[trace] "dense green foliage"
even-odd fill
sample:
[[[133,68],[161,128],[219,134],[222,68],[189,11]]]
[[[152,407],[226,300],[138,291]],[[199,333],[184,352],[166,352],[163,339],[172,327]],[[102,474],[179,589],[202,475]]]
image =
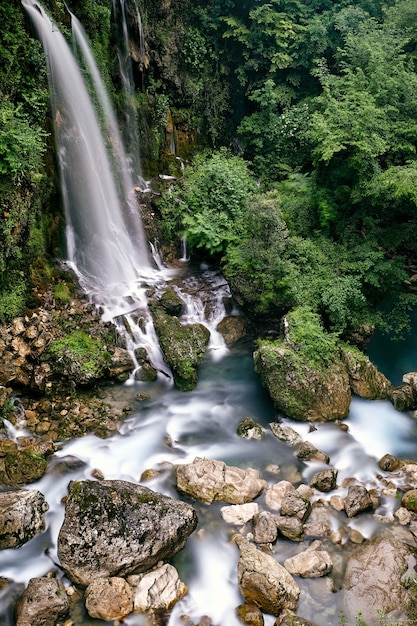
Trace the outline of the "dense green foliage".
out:
[[[215,44],[219,61],[227,65],[235,107],[230,111],[243,152],[261,186],[257,194],[248,195],[222,246],[224,270],[235,294],[254,314],[275,317],[304,304],[320,315],[328,330],[347,336],[361,324],[389,326],[403,314],[413,301],[413,294],[402,293],[403,284],[416,257],[416,188],[417,104],[415,97],[417,83],[416,42],[417,6],[408,0],[389,1],[363,0],[354,6],[347,1],[302,3],[296,0],[228,2],[220,0],[200,11],[211,26],[211,39]],[[198,180],[185,176],[179,196],[171,191],[171,207],[181,207],[177,215],[184,216],[180,227],[194,226],[188,231],[191,248],[203,247],[209,253],[215,252],[206,231],[220,232],[212,214],[204,209],[214,191]]]
[[[0,321],[22,312],[28,295],[30,270],[33,263],[45,252],[45,223],[42,204],[49,195],[50,188],[46,181],[45,168],[46,139],[45,120],[48,98],[44,57],[39,43],[27,35],[19,2],[2,3],[0,10],[0,224]]]
[[[176,186],[165,193],[159,202],[164,242],[185,233],[193,254],[220,260],[236,295],[252,314],[272,318],[304,305],[320,316],[326,328],[346,336],[358,326],[392,322],[411,305],[414,296],[401,289],[416,261],[417,145],[417,65],[416,44],[417,8],[412,0],[311,1],[291,0],[215,0],[211,2],[126,0],[126,15],[137,46],[136,5],[140,9],[146,42],[143,52],[132,52],[140,137],[147,172],[179,173],[179,163],[170,152],[169,136],[175,137],[177,151],[187,163],[193,160]],[[50,188],[45,165],[49,167],[46,74],[42,49],[33,36],[18,0],[1,7],[0,74],[0,209],[0,318],[20,312],[27,296],[29,270],[50,244],[51,224],[44,211]],[[115,44],[122,34],[114,19],[115,4],[109,0],[72,0],[68,5],[85,27],[97,60],[117,107],[122,107],[121,81]],[[45,0],[44,4],[69,37],[70,17],[61,0]],[[209,145],[211,152],[195,153]]]

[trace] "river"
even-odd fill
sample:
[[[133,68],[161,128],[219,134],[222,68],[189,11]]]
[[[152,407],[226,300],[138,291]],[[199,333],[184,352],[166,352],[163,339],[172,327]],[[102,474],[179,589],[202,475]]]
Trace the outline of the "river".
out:
[[[106,479],[121,479],[142,484],[174,498],[180,497],[176,490],[174,466],[201,457],[222,460],[228,464],[258,469],[270,485],[280,479],[308,481],[317,468],[315,463],[302,464],[295,456],[292,449],[276,439],[267,427],[276,417],[276,413],[253,368],[251,343],[243,341],[219,357],[215,350],[207,356],[200,369],[199,381],[195,390],[187,393],[176,390],[163,376],[155,383],[130,382],[109,388],[112,403],[130,404],[134,409],[129,418],[120,424],[118,433],[105,441],[91,435],[64,444],[54,457],[45,476],[31,487],[39,489],[45,496],[50,508],[47,514],[47,531],[20,548],[0,551],[0,575],[16,582],[0,594],[0,623],[11,626],[14,597],[32,577],[46,573],[57,563],[56,538],[63,519],[64,509],[61,503],[70,480],[91,479],[93,470],[100,470]],[[193,502],[199,517],[199,526],[183,550],[173,561],[189,590],[188,594],[174,609],[169,624],[175,626],[183,623],[182,614],[189,615],[197,624],[202,615],[208,615],[217,626],[238,626],[234,608],[242,602],[237,586],[238,549],[229,539],[235,530],[222,520],[220,509],[225,503],[204,505]],[[334,424],[321,424],[311,433],[307,424],[291,424],[305,438],[330,455],[330,465],[339,470],[338,484],[351,475],[372,486],[378,471],[377,461],[387,451],[400,457],[417,458],[417,424],[410,415],[396,412],[389,402],[354,399],[346,423],[349,428],[347,432]],[[334,626],[338,621],[337,594],[330,592],[322,579],[303,582],[298,614],[315,621],[320,626]],[[249,415],[266,428],[265,437],[260,441],[242,439],[236,432],[239,423]],[[369,539],[379,533],[378,526],[369,515],[362,515],[349,522]],[[275,557],[281,562],[299,548],[297,543],[280,538],[275,547]],[[90,619],[80,608],[75,626],[106,623]],[[132,626],[146,625],[143,616],[133,615],[124,622]],[[157,476],[144,482],[140,478],[146,469],[158,470]],[[388,511],[395,504],[387,499],[382,507]],[[145,401],[136,399],[139,392],[149,394]],[[274,618],[266,616],[266,626],[274,624]],[[341,523],[335,515],[334,524]],[[277,464],[281,470],[275,475]]]

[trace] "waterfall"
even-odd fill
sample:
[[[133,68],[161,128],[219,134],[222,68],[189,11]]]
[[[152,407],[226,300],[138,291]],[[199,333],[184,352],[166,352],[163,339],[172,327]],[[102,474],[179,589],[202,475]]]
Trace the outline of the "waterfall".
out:
[[[67,227],[68,259],[80,276],[80,281],[85,291],[100,294],[121,294],[128,284],[136,281],[151,268],[145,238],[137,209],[129,198],[118,192],[111,162],[93,105],[81,72],[65,39],[46,14],[37,0],[22,0],[23,5],[30,16],[43,45],[47,60],[50,85],[52,111]],[[109,127],[114,131],[114,124],[109,121]],[[120,148],[120,144],[115,146],[116,153]]]
[[[122,81],[124,100],[125,127],[127,131],[125,134],[125,142],[131,163],[131,170],[138,175],[138,184],[143,187],[143,180],[141,176],[141,170],[140,147],[137,112],[135,104],[135,85],[133,71],[132,59],[130,53],[129,34],[126,5],[125,0],[112,0],[113,14],[120,19],[121,27],[121,36],[117,52],[118,56],[120,74]],[[139,40],[140,58],[144,59],[145,54],[144,39],[141,16],[138,7],[135,1],[135,15],[137,22],[139,33]]]
[[[138,323],[134,330],[134,342],[128,341],[132,353],[138,345],[145,346],[155,367],[162,367],[163,359],[150,319],[147,303],[146,290],[151,285],[165,284],[166,276],[151,260],[140,216],[127,157],[111,105],[79,20],[72,16],[74,36],[94,86],[94,101],[99,103],[101,115],[97,115],[81,71],[71,50],[64,37],[51,21],[37,0],[21,0],[43,45],[47,62],[51,104],[66,224],[67,260],[79,279],[80,285],[93,302],[101,308],[104,320],[113,321],[122,333],[123,314],[135,311]],[[104,118],[104,129],[100,127],[99,118]]]

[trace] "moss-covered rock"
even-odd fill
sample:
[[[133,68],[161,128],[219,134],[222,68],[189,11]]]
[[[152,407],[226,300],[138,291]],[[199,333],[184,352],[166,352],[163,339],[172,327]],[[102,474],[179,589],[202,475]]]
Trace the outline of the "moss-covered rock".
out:
[[[343,344],[340,351],[341,357],[347,369],[352,392],[360,397],[368,399],[387,399],[391,386],[390,381],[377,368],[369,359],[369,358],[358,349],[354,347]]]
[[[345,366],[339,355],[336,340],[324,332],[317,316],[307,309],[301,308],[290,313],[283,321],[284,339],[273,342],[261,342],[258,349],[254,354],[255,368],[278,410],[295,420],[316,422],[342,419],[348,414],[351,398],[349,379]]]
[[[25,449],[19,449],[13,440],[3,440],[0,452],[0,484],[16,487],[34,482],[43,476],[47,468],[47,462],[44,455],[29,447]]]
[[[171,368],[175,384],[180,390],[189,391],[195,387],[198,379],[197,369],[203,359],[210,335],[209,330],[201,324],[182,325],[177,317],[169,315],[156,304],[152,304],[151,308],[156,332],[166,361]]]
[[[48,355],[55,371],[59,372],[63,376],[74,381],[76,385],[88,385],[99,379],[104,378],[108,367],[111,364],[112,358],[105,345],[101,340],[93,338],[83,331],[77,330],[67,336],[52,342],[48,350]]]

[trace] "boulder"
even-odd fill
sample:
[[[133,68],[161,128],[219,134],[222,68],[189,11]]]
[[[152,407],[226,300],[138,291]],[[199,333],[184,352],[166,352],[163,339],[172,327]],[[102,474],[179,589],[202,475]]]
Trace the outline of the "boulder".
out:
[[[48,505],[42,493],[34,489],[29,490],[13,491],[0,493],[0,549],[15,548],[19,547],[31,539],[36,535],[45,530],[45,513],[48,509]]]
[[[315,578],[324,576],[332,571],[333,564],[330,555],[327,551],[319,550],[306,550],[289,558],[284,561],[284,566],[292,575],[296,575],[305,578]]]
[[[402,497],[401,503],[403,507],[404,507],[409,511],[414,512],[412,513],[417,513],[417,489],[411,489],[407,491],[406,491]]]
[[[222,321],[217,325],[216,330],[222,335],[227,346],[230,346],[237,342],[240,339],[245,336],[247,324],[245,318],[241,316],[227,316],[222,319]]]
[[[133,590],[134,604],[134,611],[140,613],[151,610],[158,612],[164,612],[168,611],[186,594],[188,590],[186,586],[180,579],[177,570],[171,564],[165,564],[145,574],[129,576],[128,581]]]
[[[357,623],[356,618],[360,611],[363,622],[367,624],[380,624],[380,612],[382,612],[387,623],[406,621],[407,606],[413,591],[406,588],[403,582],[404,573],[407,565],[412,569],[415,563],[416,552],[414,548],[395,539],[383,538],[376,538],[358,548],[348,561],[342,586],[341,610],[346,619],[345,623],[350,626]]]
[[[183,548],[189,535],[193,532],[197,524],[197,516],[194,508],[183,502],[175,500],[144,487],[120,480],[99,481],[78,481],[70,484],[70,490],[65,506],[65,515],[58,539],[58,556],[63,568],[73,582],[86,586],[93,580],[100,577],[124,576],[129,574],[143,572],[154,566],[159,560],[171,557]]]
[[[391,386],[390,382],[365,355],[358,349],[346,345],[341,347],[341,353],[342,359],[345,364],[349,377],[350,384],[352,392],[360,397],[367,399],[387,399]]]
[[[153,317],[155,328],[165,360],[171,368],[175,384],[181,391],[190,391],[195,387],[198,377],[197,370],[204,356],[211,332],[201,324],[192,324],[182,325],[177,317],[169,315],[155,303],[150,306]]]
[[[19,448],[15,442],[11,440],[3,440],[0,443],[0,484],[16,487],[34,482],[43,476],[47,468],[47,462],[43,455],[38,452],[33,446],[29,446],[23,449]]]
[[[15,626],[53,626],[66,616],[69,610],[70,602],[62,582],[54,578],[46,576],[38,578],[33,578],[29,581],[28,586],[19,598],[16,604],[15,611]]]
[[[259,472],[253,468],[243,469],[227,465],[222,461],[201,459],[197,457],[192,463],[177,466],[177,487],[179,491],[205,503],[209,504],[215,500],[223,501],[233,504],[243,504],[256,498],[267,486],[267,482],[260,478]]]
[[[85,602],[87,611],[90,617],[105,620],[119,620],[124,618],[132,612],[133,606],[132,589],[125,579],[118,577],[112,577],[110,578],[98,578],[90,583],[85,592]]]
[[[413,409],[416,403],[414,394],[412,389],[410,385],[406,384],[396,386],[392,386],[389,392],[389,399],[394,407],[397,411],[401,412]]]
[[[258,549],[245,538],[237,535],[235,541],[239,548],[240,554],[238,565],[238,580],[239,588],[246,603],[256,605],[261,611],[277,616],[285,609],[293,610],[297,607],[300,591],[298,586],[288,571],[271,556]]]
[[[308,311],[299,309],[284,318],[283,323],[285,333],[283,341],[263,342],[254,354],[255,370],[259,374],[262,384],[266,387],[277,410],[295,420],[301,421],[322,422],[343,419],[348,414],[351,398],[349,379],[346,369],[335,348],[320,326],[317,316]],[[304,328],[302,340],[299,339],[300,327]],[[312,329],[311,335],[307,337],[308,329]]]

